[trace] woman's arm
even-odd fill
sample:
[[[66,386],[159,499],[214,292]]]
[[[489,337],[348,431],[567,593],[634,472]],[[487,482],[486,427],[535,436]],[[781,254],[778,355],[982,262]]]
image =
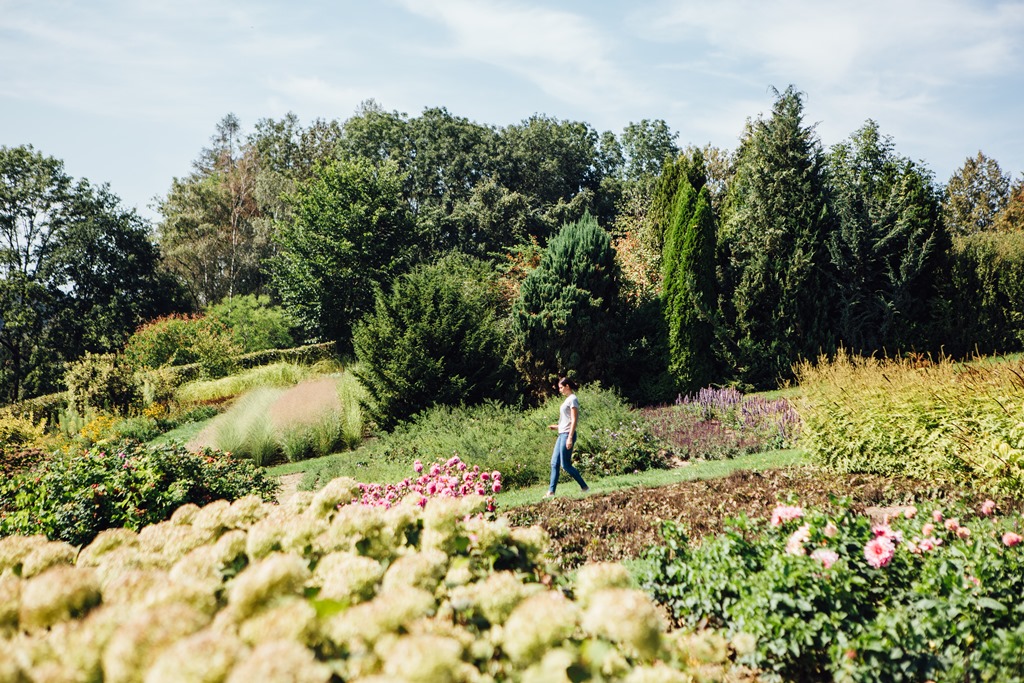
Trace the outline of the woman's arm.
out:
[[[572,448],[574,442],[578,415],[578,409],[575,407],[570,407],[570,423],[569,430],[566,442],[566,447],[570,449]]]

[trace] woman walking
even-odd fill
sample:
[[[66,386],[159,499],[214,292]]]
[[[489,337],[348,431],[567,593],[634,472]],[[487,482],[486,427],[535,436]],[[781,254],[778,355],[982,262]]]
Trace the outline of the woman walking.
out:
[[[565,470],[581,487],[582,491],[587,492],[589,488],[578,471],[571,463],[573,449],[576,439],[579,410],[579,403],[575,393],[577,386],[573,380],[563,377],[558,382],[559,392],[566,397],[560,408],[559,423],[549,425],[549,429],[557,430],[558,435],[552,455],[550,485],[545,497],[554,497],[559,475],[560,468]]]

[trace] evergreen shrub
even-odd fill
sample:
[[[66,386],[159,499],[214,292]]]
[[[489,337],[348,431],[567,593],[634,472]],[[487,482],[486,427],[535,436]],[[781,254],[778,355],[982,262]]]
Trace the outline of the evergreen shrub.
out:
[[[68,391],[68,402],[71,409],[84,413],[90,409],[99,410],[117,414],[126,414],[140,405],[142,400],[142,385],[132,368],[121,359],[112,355],[99,355],[87,353],[82,359],[69,364],[64,378]]]

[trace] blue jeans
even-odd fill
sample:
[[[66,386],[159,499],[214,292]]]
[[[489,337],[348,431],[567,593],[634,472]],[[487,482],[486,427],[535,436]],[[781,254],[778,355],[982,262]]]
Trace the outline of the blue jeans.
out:
[[[572,449],[566,448],[568,433],[560,433],[554,447],[551,462],[551,475],[550,479],[549,492],[553,494],[555,492],[559,476],[559,467],[563,469],[580,485],[583,490],[587,490],[587,486],[579,472],[571,463]]]

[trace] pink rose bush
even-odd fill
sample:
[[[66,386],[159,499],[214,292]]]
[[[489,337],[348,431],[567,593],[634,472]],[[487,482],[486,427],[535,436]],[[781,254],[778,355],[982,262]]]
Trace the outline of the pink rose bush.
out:
[[[456,498],[475,495],[486,497],[486,510],[492,512],[497,508],[493,495],[502,491],[502,475],[499,471],[485,472],[475,465],[471,468],[456,455],[446,461],[437,461],[427,466],[418,459],[413,463],[413,471],[420,475],[416,479],[406,478],[399,482],[390,484],[364,483],[359,485],[361,495],[357,500],[364,505],[388,508],[408,498],[423,508],[430,498]]]
[[[822,511],[789,503],[777,505],[766,519],[737,518],[720,535],[705,537],[695,546],[669,522],[662,528],[668,545],[651,553],[658,563],[645,587],[685,626],[712,624],[726,631],[744,629],[758,636],[756,651],[738,661],[780,680],[804,680],[808,671],[816,671],[820,680],[1012,680],[1019,672],[1019,644],[1024,632],[1019,620],[1019,577],[1024,574],[1024,520],[1019,514],[999,516],[996,504],[989,501],[970,509],[958,503],[939,510],[931,506],[905,507],[877,522],[838,501],[834,510]],[[970,629],[958,626],[969,617]]]

